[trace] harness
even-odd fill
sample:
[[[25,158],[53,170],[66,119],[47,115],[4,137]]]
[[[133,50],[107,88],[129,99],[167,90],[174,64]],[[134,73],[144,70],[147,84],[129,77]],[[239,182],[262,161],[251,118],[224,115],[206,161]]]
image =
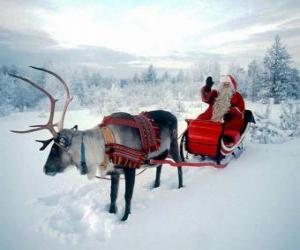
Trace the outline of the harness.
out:
[[[144,163],[146,159],[148,154],[155,151],[159,149],[160,145],[160,133],[159,129],[152,119],[149,117],[147,112],[143,112],[138,115],[125,117],[117,117],[112,115],[105,117],[102,122],[99,126],[103,135],[105,143],[105,157],[103,162],[101,163],[100,168],[106,168],[110,161],[115,165],[121,165],[125,167],[132,168],[138,168]],[[140,137],[141,145],[142,145],[141,149],[136,149],[117,143],[114,135],[111,129],[108,127],[109,125],[126,126],[138,129]]]

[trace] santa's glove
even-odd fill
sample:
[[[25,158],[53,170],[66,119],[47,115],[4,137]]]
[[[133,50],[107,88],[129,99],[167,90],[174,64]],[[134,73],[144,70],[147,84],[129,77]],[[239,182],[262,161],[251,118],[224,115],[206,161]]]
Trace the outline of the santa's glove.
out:
[[[223,118],[225,122],[230,120],[231,118],[231,114],[230,113],[226,113],[223,117]]]
[[[206,81],[205,90],[208,92],[210,92],[212,87],[214,83],[214,82],[211,76],[207,77]]]

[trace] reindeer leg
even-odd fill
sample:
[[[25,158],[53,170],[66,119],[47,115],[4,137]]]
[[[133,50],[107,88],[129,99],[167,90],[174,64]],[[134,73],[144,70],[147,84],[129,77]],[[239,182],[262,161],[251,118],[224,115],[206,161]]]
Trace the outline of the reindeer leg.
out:
[[[160,186],[160,179],[162,167],[162,165],[159,165],[156,169],[156,177],[155,179],[154,188],[156,188]]]
[[[135,172],[136,172],[134,168],[124,168],[125,182],[125,210],[124,215],[122,219],[122,221],[126,221],[131,211],[131,201],[133,193],[135,181]]]
[[[178,173],[178,179],[179,183],[178,186],[179,189],[183,187],[183,182],[182,171],[182,167],[177,167]]]
[[[119,173],[112,173],[111,176],[111,191],[110,195],[111,201],[109,211],[109,213],[115,213],[117,212],[117,208],[116,203],[118,193],[119,181]]]
[[[170,154],[176,163],[181,161],[180,158],[178,143],[177,138],[177,132],[174,132],[170,147]],[[183,187],[183,180],[182,167],[177,167],[178,173],[178,187],[179,189]]]

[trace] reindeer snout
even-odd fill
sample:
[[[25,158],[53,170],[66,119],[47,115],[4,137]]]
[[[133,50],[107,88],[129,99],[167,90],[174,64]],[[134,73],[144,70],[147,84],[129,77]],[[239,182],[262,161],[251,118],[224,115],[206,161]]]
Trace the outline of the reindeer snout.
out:
[[[46,167],[44,167],[44,173],[47,175],[53,176],[56,175],[57,171],[52,169],[52,170]]]
[[[44,166],[44,173],[47,175],[53,176],[56,175],[59,171],[59,170],[55,164],[47,164],[47,162]]]

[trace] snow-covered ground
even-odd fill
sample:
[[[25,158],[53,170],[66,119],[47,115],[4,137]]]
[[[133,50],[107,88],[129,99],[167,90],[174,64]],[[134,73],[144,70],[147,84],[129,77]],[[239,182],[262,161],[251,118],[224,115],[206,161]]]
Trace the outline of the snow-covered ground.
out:
[[[70,249],[110,249],[114,250],[127,249],[156,249],[189,250],[198,249],[213,250],[217,249],[240,250],[254,249],[291,250],[300,249],[300,170],[299,166],[300,138],[281,144],[249,144],[240,158],[233,160],[227,168],[220,170],[208,168],[202,169],[184,168],[184,189],[177,190],[177,169],[165,166],[162,174],[161,187],[155,190],[151,189],[156,171],[152,169],[137,177],[132,205],[132,213],[125,223],[119,222],[124,206],[124,186],[122,182],[118,200],[119,211],[117,216],[108,213],[110,182],[103,180],[90,181],[80,175],[75,169],[53,177],[45,176],[42,170],[49,149],[44,152],[38,151],[39,145],[33,140],[47,138],[47,132],[19,135],[7,132],[11,129],[25,129],[27,125],[47,120],[38,113],[14,114],[0,120],[0,150],[1,158],[0,181],[0,250],[30,250],[41,249],[45,250]],[[102,117],[91,114],[87,111],[72,111],[67,118],[67,128],[79,123],[79,129],[89,128],[99,123]],[[180,125],[182,131],[185,125],[181,120]]]

